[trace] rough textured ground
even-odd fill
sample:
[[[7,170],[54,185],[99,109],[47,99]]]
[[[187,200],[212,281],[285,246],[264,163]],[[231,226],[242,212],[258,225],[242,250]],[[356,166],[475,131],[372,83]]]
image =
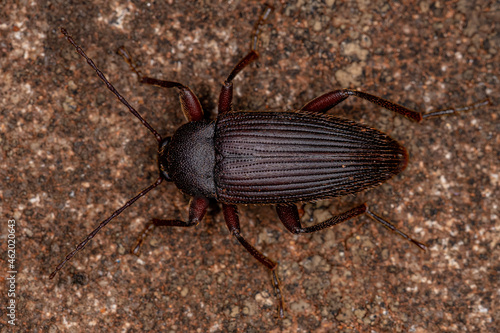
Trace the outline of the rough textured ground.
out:
[[[308,225],[365,201],[373,210],[393,221],[400,228],[430,245],[425,253],[362,216],[340,227],[310,235],[293,236],[284,230],[272,207],[241,207],[242,233],[262,251],[279,262],[287,309],[285,320],[276,320],[275,301],[267,272],[229,235],[220,212],[215,209],[197,228],[156,233],[148,240],[139,258],[127,253],[144,224],[152,217],[186,218],[188,200],[171,184],[163,184],[116,219],[81,253],[73,259],[53,281],[47,278],[57,263],[105,217],[157,178],[155,139],[117,101],[62,36],[58,27],[65,26],[115,85],[162,135],[169,135],[184,121],[175,92],[140,85],[115,50],[125,44],[148,75],[182,82],[194,89],[210,118],[215,116],[220,83],[248,48],[251,29],[263,6],[259,1],[207,1],[192,5],[177,1],[109,1],[87,1],[83,6],[60,1],[3,1],[0,16],[0,128],[1,304],[0,327],[2,331],[59,332],[75,331],[168,332],[335,332],[496,332],[499,328],[500,253],[498,212],[500,123],[498,117],[500,60],[499,1],[333,1],[273,3],[276,9],[263,31],[260,60],[237,77],[234,104],[237,109],[296,109],[317,95],[335,88],[350,87],[376,94],[422,111],[463,105],[489,97],[493,105],[457,116],[430,120],[419,125],[353,97],[331,112],[383,129],[407,147],[411,157],[407,170],[382,186],[358,196],[304,205],[304,221]],[[17,327],[6,324],[7,219],[16,219]]]

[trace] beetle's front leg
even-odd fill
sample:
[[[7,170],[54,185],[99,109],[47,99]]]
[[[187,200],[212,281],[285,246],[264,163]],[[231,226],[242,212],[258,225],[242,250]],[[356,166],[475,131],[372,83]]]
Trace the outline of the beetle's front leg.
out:
[[[197,225],[203,218],[207,210],[209,203],[209,199],[202,197],[196,197],[191,200],[189,211],[189,217],[187,222],[179,220],[170,220],[154,219],[147,224],[143,231],[139,236],[135,244],[132,248],[130,252],[133,254],[138,255],[140,248],[151,231],[157,227],[163,226],[170,227],[192,227]]]
[[[277,270],[278,264],[272,260],[267,257],[250,244],[241,236],[240,231],[239,219],[237,214],[237,210],[236,206],[232,205],[223,204],[223,211],[226,223],[230,231],[245,248],[252,256],[269,269],[271,273],[272,283],[276,293],[278,300],[279,304],[278,311],[280,318],[284,318],[284,300],[282,292],[280,286],[280,282],[278,277]]]
[[[191,90],[190,88],[180,83],[172,81],[161,80],[149,77],[143,76],[142,72],[138,68],[135,62],[126,49],[122,46],[116,52],[121,55],[130,67],[136,74],[140,83],[153,85],[165,88],[177,88],[182,110],[185,116],[188,121],[199,121],[203,119],[203,110],[199,101],[195,94]]]
[[[302,227],[296,205],[293,204],[289,205],[281,204],[276,206],[276,210],[281,221],[290,232],[295,234],[304,233],[310,233],[318,231],[347,221],[354,217],[358,216],[362,214],[366,214],[371,218],[381,224],[388,229],[396,233],[407,240],[413,243],[423,250],[427,249],[426,248],[425,244],[417,241],[405,234],[383,218],[371,212],[366,204],[362,204],[350,210],[335,216],[325,221],[309,227]]]

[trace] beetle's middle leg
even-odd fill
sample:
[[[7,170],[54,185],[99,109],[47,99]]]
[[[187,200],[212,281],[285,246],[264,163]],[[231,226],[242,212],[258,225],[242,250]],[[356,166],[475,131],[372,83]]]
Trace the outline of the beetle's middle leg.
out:
[[[300,110],[313,112],[324,113],[346,99],[350,96],[356,96],[394,112],[398,113],[416,122],[420,122],[424,119],[446,115],[452,114],[464,111],[468,111],[490,103],[488,99],[467,106],[456,108],[450,108],[445,110],[441,110],[428,113],[423,113],[415,111],[390,101],[374,95],[357,90],[347,89],[342,89],[329,92],[315,98],[304,105]]]
[[[232,106],[233,88],[233,80],[239,72],[243,70],[247,66],[258,58],[259,56],[256,50],[257,48],[262,26],[264,25],[273,9],[271,5],[266,5],[261,15],[255,25],[252,33],[250,49],[249,53],[238,62],[222,85],[219,97],[218,110],[219,114],[222,114],[231,111]]]
[[[271,273],[272,283],[279,303],[278,312],[280,317],[283,318],[284,316],[284,300],[282,292],[280,286],[280,282],[278,277],[277,270],[278,264],[274,261],[268,258],[249,243],[241,236],[240,231],[239,219],[237,214],[237,210],[236,206],[232,205],[223,204],[223,212],[226,223],[230,231],[245,248],[252,256],[269,269]]]
[[[425,250],[426,246],[410,237],[398,229],[386,220],[370,211],[366,204],[362,204],[350,210],[335,216],[325,221],[309,227],[302,227],[296,205],[292,204],[289,205],[281,204],[276,206],[276,210],[281,221],[290,232],[295,234],[304,233],[312,233],[347,221],[354,217],[364,214],[368,215],[371,218],[402,237],[416,245],[423,250]]]

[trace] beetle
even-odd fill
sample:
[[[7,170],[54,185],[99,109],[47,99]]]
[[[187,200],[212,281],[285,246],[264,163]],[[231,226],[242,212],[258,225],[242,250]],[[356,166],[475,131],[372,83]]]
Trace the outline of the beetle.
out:
[[[222,204],[224,218],[231,233],[249,253],[271,272],[272,282],[278,301],[279,316],[284,316],[284,301],[277,270],[278,264],[260,252],[242,236],[236,205],[275,205],[279,219],[290,232],[295,234],[316,232],[365,214],[424,250],[426,245],[413,239],[376,214],[364,203],[324,221],[308,227],[302,226],[296,204],[352,194],[378,186],[404,170],[408,161],[408,155],[404,147],[385,133],[356,122],[327,115],[327,111],[351,96],[356,96],[418,122],[430,118],[474,109],[490,103],[486,100],[465,107],[449,109],[423,114],[366,92],[348,89],[330,91],[310,101],[297,111],[236,111],[232,109],[233,81],[238,73],[258,58],[257,47],[262,27],[272,10],[268,5],[258,20],[253,31],[250,50],[236,65],[222,85],[218,103],[218,114],[215,121],[205,121],[200,102],[190,88],[180,83],[143,76],[127,51],[120,47],[119,53],[137,75],[140,83],[178,90],[182,110],[188,122],[177,129],[171,137],[164,138],[124,99],[63,27],[60,31],[94,70],[107,87],[154,136],[158,142],[158,159],[159,175],[156,181],[126,203],[98,225],[82,242],[59,263],[48,278],[53,279],[59,270],[106,225],[137,200],[165,181],[171,181],[184,193],[191,196],[188,221],[173,219],[154,219],[145,226],[132,250],[136,254],[147,236],[156,226],[193,227],[203,220],[211,198]]]

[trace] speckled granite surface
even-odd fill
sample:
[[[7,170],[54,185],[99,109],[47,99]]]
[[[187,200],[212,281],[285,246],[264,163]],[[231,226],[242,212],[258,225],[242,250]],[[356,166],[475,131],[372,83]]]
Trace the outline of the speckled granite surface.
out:
[[[498,116],[499,95],[500,7],[497,1],[334,1],[273,3],[276,9],[262,33],[261,59],[236,78],[234,106],[239,109],[295,109],[322,92],[343,87],[365,90],[422,111],[463,105],[489,97],[493,105],[453,117],[430,120],[418,125],[358,99],[350,99],[330,112],[374,126],[392,135],[407,147],[411,158],[407,170],[382,186],[357,196],[304,205],[306,225],[363,202],[430,247],[425,253],[363,217],[318,234],[293,236],[280,224],[272,207],[241,207],[242,234],[266,254],[278,261],[288,309],[284,321],[275,319],[275,300],[267,273],[230,235],[217,208],[197,228],[156,233],[148,240],[139,258],[127,253],[144,224],[152,217],[186,218],[188,199],[171,184],[163,184],[116,219],[52,281],[47,278],[57,263],[104,218],[156,178],[156,141],[116,100],[61,35],[58,27],[65,26],[115,85],[163,136],[170,134],[184,122],[175,92],[139,85],[115,50],[125,44],[148,75],[182,82],[194,89],[208,114],[214,118],[220,83],[249,46],[249,35],[263,5],[255,1],[208,1],[194,5],[175,1],[140,2],[90,1],[78,6],[61,1],[3,3],[0,18],[0,128],[1,304],[0,327],[2,331],[59,332],[107,331],[136,332],[371,332],[496,332],[499,328],[499,220],[498,216],[500,127]],[[16,219],[17,327],[9,325],[6,318],[7,220]]]

